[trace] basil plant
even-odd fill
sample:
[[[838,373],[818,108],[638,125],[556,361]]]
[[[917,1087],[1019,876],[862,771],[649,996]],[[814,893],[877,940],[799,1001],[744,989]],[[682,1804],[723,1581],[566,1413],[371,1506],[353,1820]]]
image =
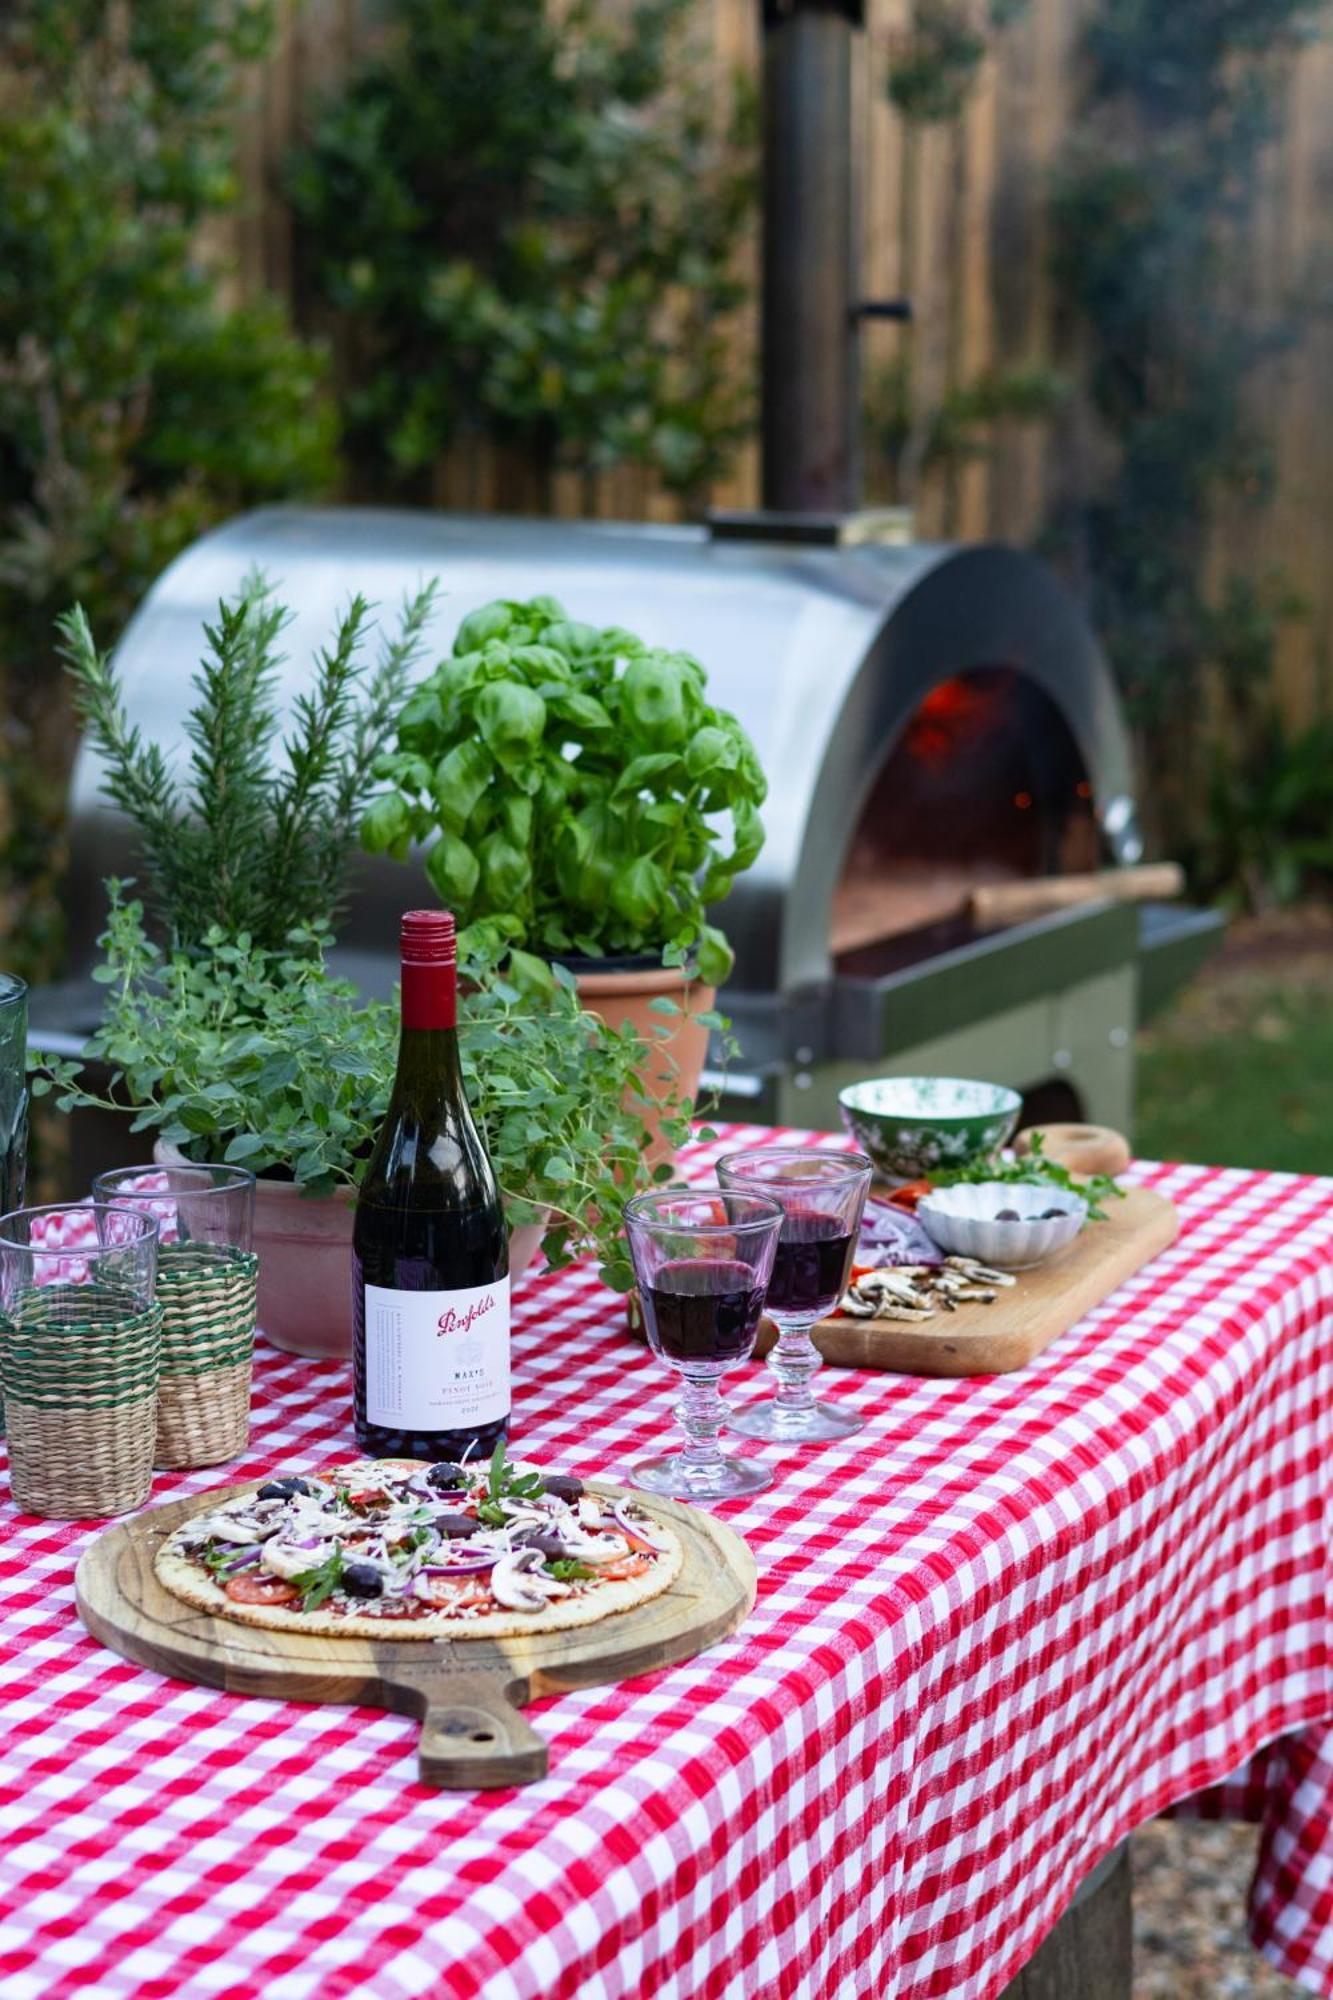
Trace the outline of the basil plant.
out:
[[[705,669],[687,653],[652,648],[626,630],[578,623],[551,597],[489,603],[463,619],[450,656],[410,695],[397,718],[397,746],[379,756],[374,772],[388,786],[370,805],[361,826],[364,847],[405,859],[413,843],[430,843],[425,864],[431,883],[465,928],[460,949],[485,956],[507,947],[515,979],[540,984],[549,957],[645,954],[689,965],[711,986],[727,978],[734,954],[707,914],[758,855],[764,838],[759,812],[767,787],[752,744],[734,716],[707,703]]]

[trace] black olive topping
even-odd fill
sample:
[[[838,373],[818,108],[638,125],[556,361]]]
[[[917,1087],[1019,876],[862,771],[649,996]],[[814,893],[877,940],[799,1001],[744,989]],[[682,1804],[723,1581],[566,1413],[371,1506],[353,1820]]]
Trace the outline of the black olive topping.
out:
[[[442,1534],[451,1539],[460,1539],[476,1534],[481,1524],[474,1517],[458,1512],[443,1512],[432,1517],[431,1525]]]
[[[426,1483],[439,1492],[451,1492],[465,1489],[468,1484],[468,1475],[463,1467],[453,1462],[443,1461],[432,1465],[426,1476]]]
[[[358,1561],[344,1564],[340,1580],[342,1588],[351,1595],[364,1598],[379,1597],[383,1592],[383,1578],[377,1567],[371,1563]]]
[[[267,1482],[259,1488],[256,1497],[261,1500],[281,1500],[290,1498],[298,1494],[310,1496],[313,1490],[307,1481],[298,1477],[286,1477]]]
[[[1016,1209],[1006,1208],[997,1212],[995,1217],[996,1221],[1018,1221],[1022,1219]]]
[[[554,1473],[542,1476],[542,1491],[569,1504],[575,1501],[584,1494],[584,1483],[574,1475]]]
[[[560,1559],[566,1556],[567,1551],[563,1542],[558,1534],[537,1529],[528,1529],[513,1537],[514,1542],[520,1546],[537,1550],[545,1559]]]

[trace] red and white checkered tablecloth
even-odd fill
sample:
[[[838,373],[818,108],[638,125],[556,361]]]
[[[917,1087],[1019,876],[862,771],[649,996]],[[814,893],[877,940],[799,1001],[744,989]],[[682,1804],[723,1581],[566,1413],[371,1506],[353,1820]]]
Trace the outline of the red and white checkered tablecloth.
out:
[[[0,1759],[0,1990],[7,2000],[54,2000],[75,1992],[138,2000],[448,1996],[450,2000],[852,2000],[990,2000],[1031,1954],[1092,1865],[1138,1823],[1266,1753],[1252,1769],[1247,1803],[1271,1812],[1253,1914],[1268,1955],[1313,1991],[1333,1996],[1333,1748],[1326,1495],[1333,1448],[1333,1184],[1269,1174],[1147,1169],[1185,1217],[1180,1242],[1020,1375],[939,1383],[849,1370],[829,1380],[869,1421],[853,1439],[784,1457],[773,1490],[722,1512],[751,1542],[761,1573],[759,1605],[737,1636],[694,1662],[627,1683],[540,1702],[531,1714],[551,1742],[551,1776],[522,1790],[470,1797],[426,1790],[415,1781],[415,1725],[390,1714],[229,1697],[132,1668],[82,1634],[72,1607],[73,1564],[93,1530],[0,1513],[5,1671]],[[614,1475],[668,1433],[671,1378],[622,1332],[618,1307],[585,1269],[524,1285],[515,1305],[517,1447],[566,1469]],[[346,1370],[265,1354],[257,1375],[255,1445],[236,1475],[333,1464],[351,1447]],[[217,1473],[159,1477],[157,1499],[220,1483]],[[741,1372],[741,1399],[761,1391],[759,1368]]]

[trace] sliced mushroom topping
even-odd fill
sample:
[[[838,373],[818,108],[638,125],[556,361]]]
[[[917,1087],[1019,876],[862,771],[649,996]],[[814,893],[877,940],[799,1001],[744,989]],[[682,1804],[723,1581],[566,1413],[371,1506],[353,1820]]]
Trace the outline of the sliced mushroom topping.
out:
[[[289,1579],[316,1568],[332,1554],[333,1542],[319,1544],[314,1547],[306,1547],[272,1540],[265,1544],[261,1559],[262,1566],[280,1578]]]
[[[201,1539],[248,1545],[260,1541],[273,1532],[273,1527],[265,1524],[247,1514],[238,1515],[222,1512],[208,1517],[196,1523],[196,1531]]]
[[[565,1542],[566,1552],[571,1558],[592,1565],[614,1562],[628,1556],[631,1552],[628,1541],[620,1534],[607,1532],[577,1534],[562,1538]]]
[[[546,1575],[542,1565],[542,1556],[537,1549],[520,1549],[499,1561],[491,1573],[490,1590],[497,1603],[508,1609],[533,1612],[541,1610],[549,1599],[569,1595],[569,1587]]]

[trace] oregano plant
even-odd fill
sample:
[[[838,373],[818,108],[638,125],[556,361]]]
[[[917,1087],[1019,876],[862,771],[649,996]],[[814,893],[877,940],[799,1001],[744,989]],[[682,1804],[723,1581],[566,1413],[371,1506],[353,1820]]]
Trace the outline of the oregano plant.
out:
[[[44,1057],[34,1071],[33,1094],[55,1093],[61,1110],[92,1105],[124,1115],[131,1133],[156,1133],[196,1159],[237,1161],[262,1175],[293,1180],[312,1196],[358,1184],[388,1105],[397,1059],[399,1012],[396,1002],[368,1002],[327,968],[330,933],[320,926],[298,926],[277,946],[211,925],[192,950],[158,944],[147,931],[143,904],[113,880],[101,962],[94,975],[105,990],[105,1012],[80,1061]],[[581,1009],[571,975],[556,967],[551,992],[534,1005],[489,960],[473,955],[461,966],[460,1043],[469,1102],[481,1127],[512,1225],[546,1219],[543,1248],[556,1267],[591,1249],[609,1285],[627,1291],[632,1281],[618,1219],[624,1199],[672,1170],[647,1164],[648,1117],[661,1111],[661,1132],[674,1148],[689,1137],[690,1102],[677,1094],[649,1101],[644,1042],[630,1029],[613,1029]]]

